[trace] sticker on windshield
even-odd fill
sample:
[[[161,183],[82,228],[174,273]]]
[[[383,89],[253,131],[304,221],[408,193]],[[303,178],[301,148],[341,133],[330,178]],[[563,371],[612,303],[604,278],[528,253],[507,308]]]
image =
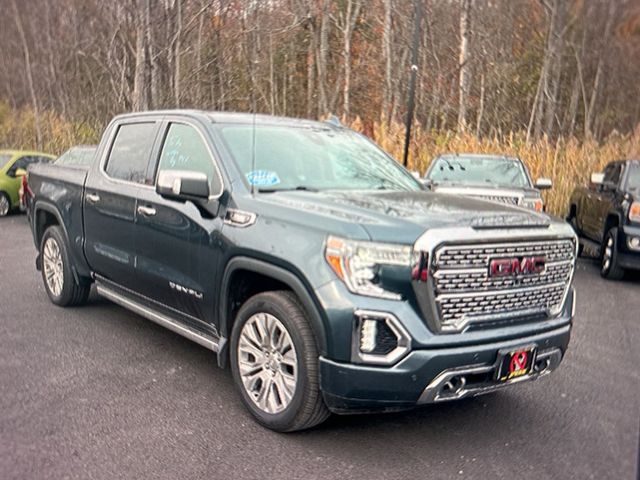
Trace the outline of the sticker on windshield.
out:
[[[276,172],[267,170],[255,170],[246,174],[249,184],[255,186],[273,186],[279,184],[280,180]]]

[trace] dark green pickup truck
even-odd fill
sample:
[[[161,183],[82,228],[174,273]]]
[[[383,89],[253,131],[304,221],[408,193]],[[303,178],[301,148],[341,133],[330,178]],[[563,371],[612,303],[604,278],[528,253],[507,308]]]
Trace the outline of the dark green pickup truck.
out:
[[[339,125],[276,117],[192,111],[163,111],[118,116],[108,125],[91,167],[37,166],[30,171],[28,181],[34,196],[28,211],[45,288],[53,304],[68,306],[85,303],[91,286],[101,295],[216,352],[219,365],[229,365],[243,402],[260,423],[277,431],[291,431],[311,427],[334,413],[389,411],[476,395],[548,374],[559,365],[568,346],[574,310],[572,282],[577,248],[576,235],[567,223],[523,208],[428,192],[412,175],[365,137]]]
[[[640,160],[626,160],[613,162],[607,165],[603,173],[592,173],[590,186],[576,188],[571,196],[567,219],[573,226],[580,239],[581,246],[586,246],[598,254],[601,264],[601,275],[606,278],[617,280],[623,277],[626,269],[640,270]]]

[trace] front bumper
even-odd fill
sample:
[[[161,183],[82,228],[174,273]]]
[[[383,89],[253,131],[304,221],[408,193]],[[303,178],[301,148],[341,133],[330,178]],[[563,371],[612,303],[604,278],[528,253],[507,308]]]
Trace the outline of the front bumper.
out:
[[[325,358],[320,358],[321,374],[321,389],[328,407],[335,413],[348,413],[402,410],[421,404],[457,399],[489,392],[515,383],[538,379],[558,367],[569,343],[571,324],[534,336],[486,344],[451,348],[441,348],[414,350],[393,367],[380,367],[336,362]],[[497,383],[493,378],[499,351],[505,349],[513,349],[534,343],[538,348],[536,364],[540,363],[540,369],[526,376],[503,383]],[[464,376],[462,388],[459,383],[451,382]]]
[[[635,237],[640,238],[640,227],[625,225],[620,232],[618,242],[618,261],[621,266],[626,269],[640,270],[640,250],[633,249],[629,244],[629,240]]]

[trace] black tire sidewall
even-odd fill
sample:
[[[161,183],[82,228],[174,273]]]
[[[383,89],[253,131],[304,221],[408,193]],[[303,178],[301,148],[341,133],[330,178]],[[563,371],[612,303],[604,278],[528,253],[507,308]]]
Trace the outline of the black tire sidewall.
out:
[[[305,360],[305,351],[307,347],[302,337],[290,317],[291,313],[290,309],[296,308],[303,315],[298,306],[281,296],[275,301],[275,295],[260,294],[248,300],[238,312],[232,331],[230,346],[230,354],[232,375],[245,405],[262,425],[276,431],[288,431],[294,423],[303,404],[309,388],[308,370]],[[295,347],[298,366],[296,388],[291,402],[284,411],[276,414],[269,414],[260,410],[249,396],[244,387],[238,368],[238,357],[237,350],[240,333],[247,320],[257,313],[268,313],[274,316],[283,324],[290,336]]]
[[[602,249],[600,261],[600,272],[602,277],[609,279],[616,280],[622,278],[623,274],[618,265],[618,241],[617,230],[616,227],[609,229],[605,236],[601,249]],[[604,252],[609,239],[610,237],[613,241],[612,253],[609,267],[605,272],[603,268],[604,266]]]
[[[12,210],[11,201],[10,196],[6,193],[4,192],[0,192],[0,197],[5,197],[8,203],[8,208],[6,214],[4,214],[0,213],[0,218],[2,218],[10,215]]]
[[[50,299],[54,304],[62,306],[70,304],[73,298],[74,290],[74,279],[65,239],[60,227],[56,226],[52,226],[47,229],[43,235],[40,247],[40,251],[41,259],[43,264],[41,269],[42,277],[45,289]],[[44,260],[44,245],[49,238],[53,238],[57,243],[61,253],[63,265],[63,285],[61,293],[57,296],[53,294],[49,288],[45,277]]]

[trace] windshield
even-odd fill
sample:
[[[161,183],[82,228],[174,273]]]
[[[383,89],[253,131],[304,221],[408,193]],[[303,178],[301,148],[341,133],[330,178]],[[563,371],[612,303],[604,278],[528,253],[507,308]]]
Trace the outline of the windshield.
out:
[[[505,186],[521,188],[530,187],[530,182],[521,162],[517,159],[476,156],[472,157],[458,156],[442,156],[435,159],[427,177],[435,183],[447,183],[480,186]]]
[[[10,154],[0,154],[0,169],[4,168],[4,167],[9,161],[12,157],[12,155]]]
[[[58,165],[76,165],[87,166],[91,164],[96,150],[95,145],[90,147],[75,147],[68,150],[61,155],[54,163]]]
[[[640,190],[640,163],[631,163],[630,166],[629,175],[627,185],[628,185],[628,189],[633,190]]]
[[[421,185],[403,168],[371,142],[355,132],[327,127],[284,127],[268,125],[257,126],[249,125],[227,125],[220,128],[222,138],[248,183],[260,191],[273,191],[293,189],[326,190],[380,189],[422,191]],[[255,135],[255,160],[252,155]]]

